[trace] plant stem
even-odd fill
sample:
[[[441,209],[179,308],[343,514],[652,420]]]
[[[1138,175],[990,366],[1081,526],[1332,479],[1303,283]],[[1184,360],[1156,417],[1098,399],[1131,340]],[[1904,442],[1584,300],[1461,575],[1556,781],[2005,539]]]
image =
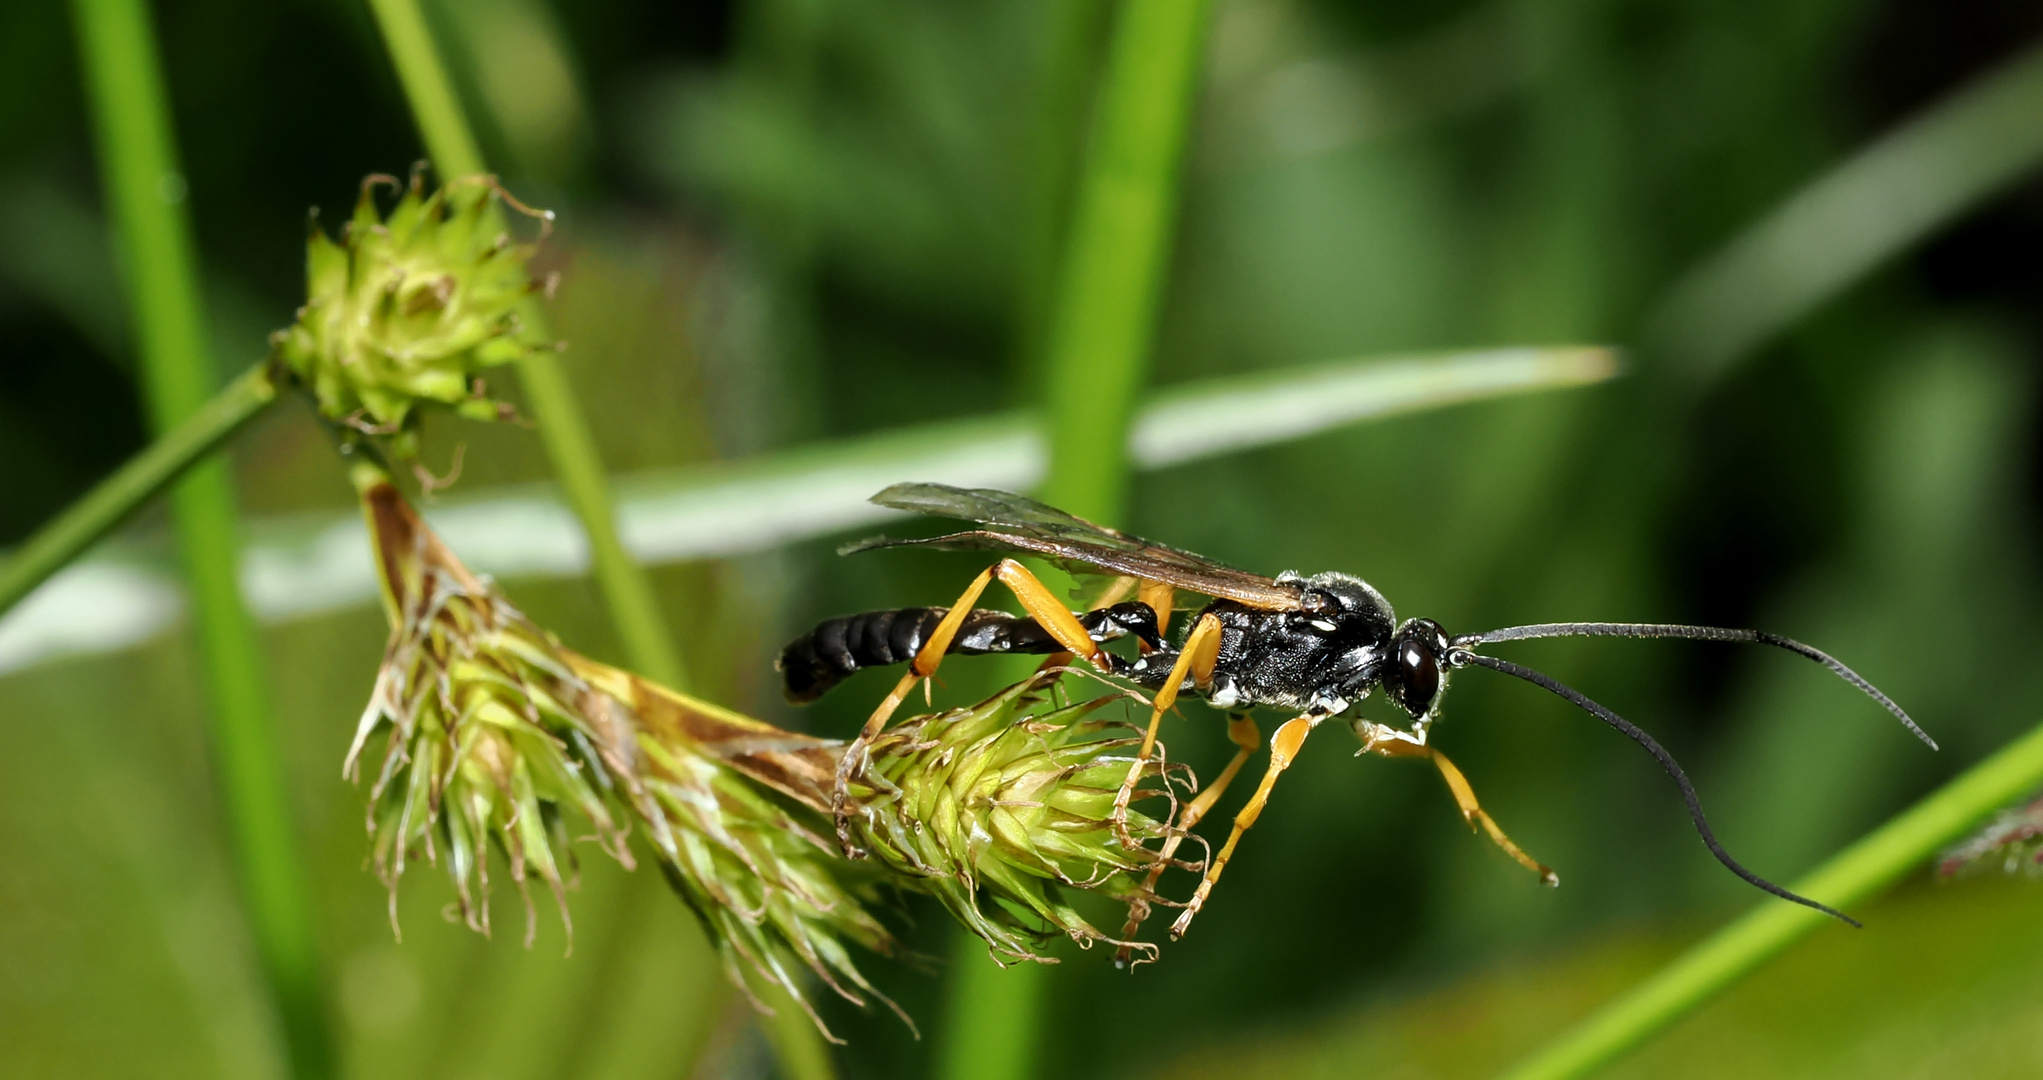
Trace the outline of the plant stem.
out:
[[[1128,0],[1119,13],[1102,85],[1093,141],[1083,173],[1048,332],[1045,396],[1051,464],[1044,499],[1076,514],[1107,521],[1121,514],[1129,469],[1125,435],[1146,371],[1168,262],[1179,194],[1179,176],[1210,12],[1209,0]]]
[[[591,568],[632,667],[646,677],[676,690],[688,690],[688,681],[675,640],[661,611],[646,570],[624,547],[617,531],[611,491],[585,415],[574,396],[571,384],[555,352],[537,351],[520,363],[520,375],[540,434],[565,497],[581,523],[591,546]]]
[[[1035,1073],[1039,1033],[1049,972],[1045,964],[1023,963],[1002,967],[992,961],[984,941],[960,929],[950,963],[949,1009],[937,1075],[945,1080],[1025,1080]]]
[[[485,173],[484,162],[417,0],[368,0],[379,27],[430,158],[441,173],[443,180]]]
[[[0,568],[0,614],[5,612],[106,534],[140,506],[224,442],[275,400],[279,392],[266,364],[258,364],[173,427],[36,532]]]
[[[671,630],[662,617],[647,573],[621,545],[607,480],[586,419],[556,354],[540,349],[519,363],[527,399],[557,477],[588,538],[594,576],[631,667],[646,677],[681,691],[688,683]],[[417,0],[369,0],[428,151],[443,178],[467,177],[487,170]],[[543,327],[545,313],[534,303],[521,313],[528,322]]]
[[[1509,1080],[1555,1080],[1586,1076],[1632,1050],[1810,934],[1834,921],[1806,907],[1770,900],[1690,950],[1622,998],[1506,1074]],[[1791,886],[1793,891],[1843,909],[1870,899],[1979,824],[1982,820],[2043,784],[2043,727],[2038,727],[1939,789]]]
[[[1101,64],[1100,57],[1113,7],[1093,0],[1046,0],[1040,6],[1043,43],[1026,158],[1028,164],[1022,252],[1014,300],[1014,362],[1010,380],[1016,400],[1036,403],[1043,383],[1047,325],[1059,273],[1081,161],[1086,116]]]
[[[237,586],[238,526],[232,482],[225,463],[215,458],[190,469],[171,495],[211,705],[211,745],[222,807],[254,940],[277,1007],[293,1071],[298,1077],[325,1077],[333,1072],[307,871],[302,865],[269,702],[261,645]],[[102,177],[119,244],[153,426],[169,440],[221,406],[182,462],[188,462],[236,426],[235,413],[259,409],[261,401],[216,397],[184,195],[150,17],[143,0],[74,0],[85,76],[95,118]],[[251,398],[274,392],[244,379],[236,385]],[[118,504],[109,498],[107,520],[117,516]],[[177,471],[167,466],[155,484]]]
[[[687,690],[685,667],[644,568],[625,550],[619,536],[608,482],[590,429],[556,354],[536,350],[519,363],[527,398],[557,478],[588,539],[593,573],[631,666],[643,676],[677,690]],[[416,0],[369,0],[431,157],[445,177],[465,176],[486,171],[477,145]],[[802,1080],[828,1080],[834,1074],[830,1053],[813,1025],[768,1021],[761,1026],[785,1072]],[[534,326],[545,326],[545,312],[536,304],[527,304],[521,315]],[[728,992],[723,990],[705,1004],[712,1013]]]
[[[1150,355],[1178,203],[1183,150],[1195,99],[1210,10],[1209,0],[1130,0],[1121,7],[1109,49],[1093,137],[1080,177],[1073,220],[1049,314],[1043,389],[1051,464],[1041,494],[1045,500],[1084,517],[1110,524],[1124,515],[1130,465],[1128,434]],[[1025,1080],[1035,1074],[1048,972],[1041,964],[993,967],[978,941],[964,936],[954,955],[948,1031],[939,1074],[947,1080]]]

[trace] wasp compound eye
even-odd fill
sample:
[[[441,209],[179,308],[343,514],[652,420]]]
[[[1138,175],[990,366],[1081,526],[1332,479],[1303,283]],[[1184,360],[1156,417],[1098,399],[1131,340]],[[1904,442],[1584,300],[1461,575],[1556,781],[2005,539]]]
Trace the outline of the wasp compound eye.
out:
[[[1398,642],[1395,659],[1396,673],[1395,686],[1390,688],[1397,703],[1414,716],[1424,715],[1429,710],[1440,689],[1441,676],[1436,655],[1423,640],[1408,635]]]

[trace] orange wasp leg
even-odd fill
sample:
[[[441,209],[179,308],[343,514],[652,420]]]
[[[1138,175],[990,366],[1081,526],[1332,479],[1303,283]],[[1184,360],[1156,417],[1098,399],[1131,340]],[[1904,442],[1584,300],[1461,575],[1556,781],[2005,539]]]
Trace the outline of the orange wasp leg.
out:
[[[846,808],[849,778],[865,766],[869,745],[919,681],[933,676],[974,604],[992,580],[998,579],[1016,596],[1024,610],[1070,653],[1083,656],[1104,671],[1110,670],[1107,655],[1072,614],[1031,572],[1015,559],[1004,559],[977,576],[966,588],[915,655],[908,670],[878,706],[840,760],[835,779],[832,806],[840,842],[853,858],[862,855],[850,844]]]
[[[1175,588],[1168,583],[1144,580],[1138,586],[1138,599],[1149,606],[1155,614],[1159,633],[1167,634],[1174,604]]]
[[[1249,716],[1232,713],[1229,717],[1228,736],[1237,746],[1237,752],[1214,781],[1181,811],[1173,831],[1162,847],[1144,882],[1142,894],[1152,892],[1171,859],[1193,827],[1199,823],[1223,794],[1250,758],[1262,746],[1259,728]],[[1122,933],[1124,939],[1132,941],[1149,909],[1145,901],[1139,907],[1131,905],[1130,918]],[[1116,959],[1125,963],[1130,950],[1124,945]]]
[[[1217,618],[1209,614],[1201,618],[1187,635],[1179,654],[1163,685],[1154,695],[1152,714],[1136,759],[1132,762],[1127,776],[1118,792],[1110,819],[1123,846],[1132,846],[1126,827],[1126,814],[1134,790],[1151,758],[1162,716],[1175,702],[1180,687],[1189,674],[1197,688],[1210,685],[1221,642],[1221,624]]]
[[[1113,578],[1106,588],[1088,604],[1087,611],[1098,611],[1124,601],[1140,587],[1146,601],[1151,587],[1158,584],[1123,575]],[[1073,658],[1072,653],[1059,651],[1048,655],[1038,667],[1038,675],[1069,664]],[[1159,632],[1168,632],[1167,614],[1159,619]],[[1150,646],[1145,642],[1139,646],[1144,654],[1150,651]],[[1168,611],[1168,594],[1166,594],[1164,611]],[[1168,591],[1170,586],[1160,586]]]
[[[1111,581],[1088,606],[1088,610],[1100,610],[1125,600],[1136,591],[1141,582],[1136,578],[1124,575],[1115,577]]]
[[[1446,756],[1430,746],[1394,729],[1372,724],[1365,738],[1364,752],[1390,757],[1419,757],[1431,760],[1441,774],[1471,830],[1479,827],[1510,857],[1539,876],[1543,885],[1558,886],[1558,876],[1554,871],[1533,859],[1516,844],[1481,806],[1465,776]]]
[[[1206,901],[1245,832],[1257,821],[1278,778],[1294,760],[1306,737],[1325,716],[1306,713],[1282,724],[1270,740],[1271,759],[1263,778],[1255,792],[1236,815],[1228,840],[1210,863],[1193,898],[1170,928],[1172,939],[1181,938]]]
[[[1212,784],[1188,805],[1180,818],[1180,830],[1189,830],[1204,818],[1253,754],[1262,747],[1258,725],[1248,716],[1236,714],[1229,716],[1228,736],[1237,746],[1237,752]],[[1161,854],[1168,859],[1182,840],[1182,832],[1169,838]]]

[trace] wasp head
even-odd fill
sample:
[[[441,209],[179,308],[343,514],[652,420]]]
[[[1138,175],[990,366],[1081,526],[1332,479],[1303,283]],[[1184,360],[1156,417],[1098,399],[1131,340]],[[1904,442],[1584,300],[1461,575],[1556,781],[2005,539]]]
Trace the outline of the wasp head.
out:
[[[1450,646],[1448,637],[1437,623],[1427,619],[1411,619],[1399,627],[1392,641],[1389,659],[1380,670],[1379,678],[1385,694],[1389,699],[1416,719],[1428,719],[1437,708],[1447,683],[1447,656]]]

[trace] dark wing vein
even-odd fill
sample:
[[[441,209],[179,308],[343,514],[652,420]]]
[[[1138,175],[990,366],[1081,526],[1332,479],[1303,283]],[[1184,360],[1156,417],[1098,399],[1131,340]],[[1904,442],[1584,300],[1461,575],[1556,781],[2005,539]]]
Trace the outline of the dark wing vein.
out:
[[[880,537],[846,546],[842,553],[898,546],[923,546],[946,550],[981,550],[1026,553],[1046,557],[1072,573],[1111,573],[1162,582],[1182,589],[1271,611],[1296,607],[1300,589],[1177,549],[1092,523],[1026,497],[993,489],[962,489],[936,483],[895,484],[872,498],[876,504],[924,514],[976,522],[988,527],[924,540],[896,540]]]

